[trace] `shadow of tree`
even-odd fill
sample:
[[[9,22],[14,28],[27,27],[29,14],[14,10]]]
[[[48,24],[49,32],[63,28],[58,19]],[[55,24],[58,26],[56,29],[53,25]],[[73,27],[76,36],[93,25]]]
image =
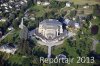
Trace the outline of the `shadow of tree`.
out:
[[[93,66],[100,66],[100,54],[95,53],[97,52],[92,51],[87,55],[90,57],[94,57],[96,64],[95,62]]]

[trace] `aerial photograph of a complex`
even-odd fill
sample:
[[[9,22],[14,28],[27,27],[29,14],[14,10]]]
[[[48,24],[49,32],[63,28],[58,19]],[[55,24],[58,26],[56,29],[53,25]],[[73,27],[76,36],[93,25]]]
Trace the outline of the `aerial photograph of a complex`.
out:
[[[0,0],[0,66],[100,66],[100,0]]]

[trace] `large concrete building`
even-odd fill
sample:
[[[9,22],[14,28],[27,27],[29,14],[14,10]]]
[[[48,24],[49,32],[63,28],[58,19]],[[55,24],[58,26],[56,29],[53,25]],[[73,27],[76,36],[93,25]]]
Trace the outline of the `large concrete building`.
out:
[[[47,42],[53,42],[51,41],[55,42],[59,42],[57,41],[64,39],[65,35],[65,31],[63,30],[62,23],[57,20],[53,19],[45,19],[47,20],[43,20],[43,21],[39,23],[39,27],[35,30],[35,36],[41,40],[46,43]]]
[[[51,56],[51,48],[52,46],[56,46],[62,44],[63,44],[64,38],[68,37],[66,38],[68,38],[73,36],[74,34],[69,31],[68,30],[63,28],[63,23],[59,22],[58,20],[54,19],[45,19],[47,20],[43,20],[43,21],[39,23],[39,27],[38,27],[34,30],[31,31],[29,35],[34,37],[34,35],[37,40],[38,45],[39,44],[48,46],[48,58],[52,57]],[[71,22],[69,21],[71,20],[66,20],[64,23],[67,24],[65,25],[69,27],[70,26],[74,27],[73,26],[76,28],[79,28],[79,25],[77,23]],[[65,56],[63,55],[59,55],[58,59],[59,58],[65,58]]]
[[[58,21],[53,19],[50,19],[42,21],[39,25],[39,30],[37,31],[48,39],[53,39],[64,32],[63,31],[62,24]]]

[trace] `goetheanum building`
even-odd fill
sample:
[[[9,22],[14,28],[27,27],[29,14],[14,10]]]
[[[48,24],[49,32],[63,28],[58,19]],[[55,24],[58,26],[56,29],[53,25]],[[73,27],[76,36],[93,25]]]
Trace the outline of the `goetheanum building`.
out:
[[[45,20],[40,23],[39,26],[38,32],[48,39],[48,40],[52,40],[53,39],[59,35],[63,33],[62,24],[56,20],[48,19],[50,20]]]
[[[51,56],[51,47],[57,45],[62,44],[63,43],[63,39],[66,37],[67,33],[67,31],[63,29],[62,24],[62,23],[57,20],[53,19],[45,19],[47,20],[43,20],[43,21],[39,23],[39,27],[34,30],[34,34],[37,39],[38,37],[37,43],[39,43],[39,44],[48,46],[48,58],[52,57]]]
[[[66,34],[65,30],[63,30],[62,23],[57,20],[53,19],[45,19],[47,20],[43,20],[43,21],[39,23],[39,27],[35,30],[35,34],[37,38],[38,38],[42,41],[46,43],[49,42],[57,42],[63,39],[64,39],[64,38]]]
[[[37,27],[34,31],[33,29],[30,33],[30,36],[34,36],[31,34],[35,34],[34,35],[37,40],[38,45],[39,44],[48,46],[48,58],[52,57],[51,56],[51,47],[57,45],[55,46],[62,44],[63,44],[64,39],[65,37],[69,38],[73,36],[74,34],[70,31],[66,29],[70,28],[70,26],[75,28],[72,29],[76,28],[80,28],[79,24],[77,23],[66,20],[64,21],[64,25],[65,23],[68,28],[64,29],[63,28],[63,23],[62,23],[55,19],[45,19],[47,20],[43,20],[43,21],[39,23],[39,27]]]

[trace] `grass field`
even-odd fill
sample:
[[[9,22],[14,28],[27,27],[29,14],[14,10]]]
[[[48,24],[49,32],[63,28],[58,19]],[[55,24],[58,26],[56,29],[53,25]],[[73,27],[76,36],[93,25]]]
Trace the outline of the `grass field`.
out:
[[[96,50],[97,54],[100,54],[100,42],[98,45],[97,43]]]
[[[38,11],[35,11],[35,16],[38,17],[42,17],[44,15],[45,11],[46,10],[42,7],[44,6],[38,5],[34,5],[36,6],[32,6],[30,9],[34,10],[32,11],[36,10]]]
[[[74,4],[78,4],[83,5],[87,3],[91,5],[98,4],[100,4],[100,1],[98,0],[57,0],[60,1],[67,1],[74,2]]]

